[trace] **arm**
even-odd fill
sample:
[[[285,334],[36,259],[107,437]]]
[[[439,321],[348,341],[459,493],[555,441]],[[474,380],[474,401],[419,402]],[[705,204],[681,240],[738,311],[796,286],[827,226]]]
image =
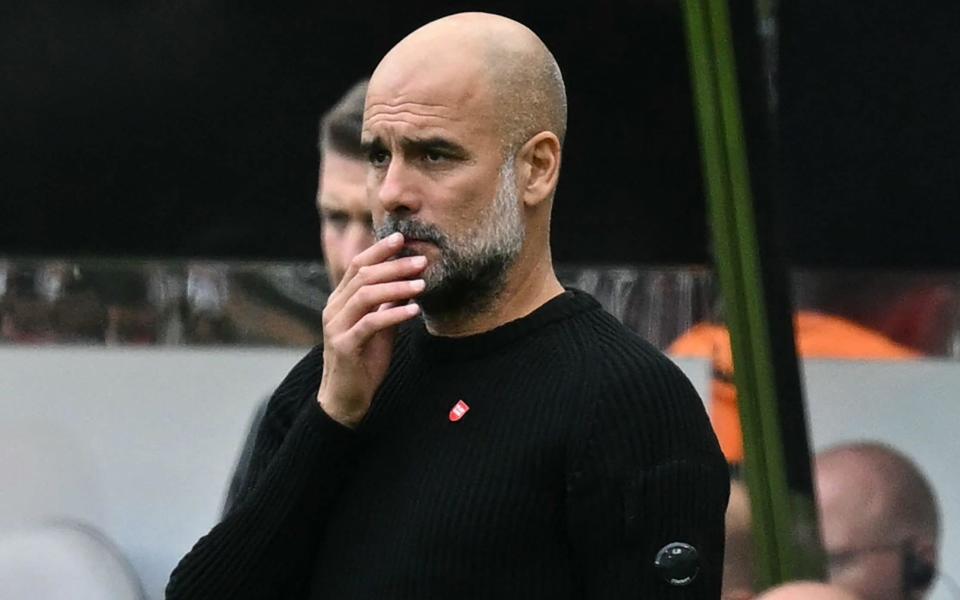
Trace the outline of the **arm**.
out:
[[[568,529],[585,598],[598,599],[638,598],[715,600],[720,598],[723,555],[724,515],[729,489],[728,471],[700,401],[689,382],[671,363],[661,357],[646,361],[637,372],[628,374],[610,373],[604,380],[567,471]],[[660,550],[672,542],[683,542],[697,549],[698,567],[695,578],[684,585],[669,584],[654,563]]]
[[[403,236],[391,235],[356,256],[323,311],[324,343],[294,369],[272,398],[248,470],[247,483],[227,518],[197,543],[172,573],[167,589],[167,600],[282,598],[301,598],[306,592],[328,508],[338,494],[356,438],[353,431],[369,409],[374,394],[389,369],[396,326],[420,313],[417,304],[406,304],[424,289],[424,280],[414,278],[427,266],[425,257],[390,259],[403,249]],[[283,434],[291,407],[300,408],[287,433]]]

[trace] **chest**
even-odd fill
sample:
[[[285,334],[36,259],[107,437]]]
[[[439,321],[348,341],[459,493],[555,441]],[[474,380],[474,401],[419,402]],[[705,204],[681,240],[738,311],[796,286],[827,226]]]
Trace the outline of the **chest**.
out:
[[[418,547],[417,551],[457,553],[480,545],[508,549],[544,543],[545,539],[558,536],[563,517],[566,455],[573,389],[565,388],[561,378],[533,380],[498,371],[467,367],[432,373],[400,382],[388,380],[378,394],[362,431],[363,443],[339,503],[339,518],[354,524],[354,532],[373,540],[381,535]]]

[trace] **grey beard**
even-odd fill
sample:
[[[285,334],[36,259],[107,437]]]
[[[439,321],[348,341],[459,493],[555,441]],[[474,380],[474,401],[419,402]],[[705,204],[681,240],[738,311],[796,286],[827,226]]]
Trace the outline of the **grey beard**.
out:
[[[436,226],[418,221],[413,218],[399,218],[389,214],[375,233],[379,240],[395,232],[400,232],[407,238],[419,239],[435,244],[439,251],[439,260],[427,268],[423,277],[426,284],[424,292],[416,299],[427,318],[445,321],[456,320],[486,310],[496,299],[505,287],[507,274],[521,252],[525,235],[524,223],[515,181],[514,161],[511,156],[501,167],[496,195],[493,204],[481,213],[478,224],[458,237],[448,236]],[[409,250],[404,250],[400,256],[414,254]]]

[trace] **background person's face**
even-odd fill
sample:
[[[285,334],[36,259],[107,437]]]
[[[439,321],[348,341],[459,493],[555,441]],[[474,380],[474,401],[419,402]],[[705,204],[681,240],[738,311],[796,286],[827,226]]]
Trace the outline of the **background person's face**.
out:
[[[859,595],[865,600],[895,600],[903,597],[902,564],[902,553],[890,534],[881,495],[870,492],[877,488],[867,474],[834,469],[826,469],[817,473],[817,494],[824,547],[827,555],[836,557],[829,561],[829,581]],[[866,549],[876,549],[875,551],[859,552]]]
[[[854,553],[839,559],[830,559],[828,565],[828,574],[830,583],[837,585],[857,594],[864,600],[892,600],[903,598],[902,555],[900,547],[888,547],[874,551]],[[828,547],[827,554],[834,552]]]
[[[321,220],[321,238],[324,261],[332,287],[337,287],[353,257],[374,243],[370,209],[367,200],[365,181],[366,177],[366,166],[363,161],[351,159],[332,152],[327,152],[322,162],[317,199]]]

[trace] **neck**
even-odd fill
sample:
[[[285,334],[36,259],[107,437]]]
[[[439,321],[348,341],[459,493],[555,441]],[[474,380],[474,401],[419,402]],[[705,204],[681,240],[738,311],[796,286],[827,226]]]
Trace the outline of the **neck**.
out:
[[[511,268],[500,291],[492,296],[489,302],[478,310],[473,310],[468,314],[458,314],[454,313],[442,315],[424,314],[424,318],[428,331],[433,335],[449,337],[461,337],[485,332],[529,314],[564,291],[554,272],[549,250],[538,260],[534,261],[525,261],[522,256]]]

